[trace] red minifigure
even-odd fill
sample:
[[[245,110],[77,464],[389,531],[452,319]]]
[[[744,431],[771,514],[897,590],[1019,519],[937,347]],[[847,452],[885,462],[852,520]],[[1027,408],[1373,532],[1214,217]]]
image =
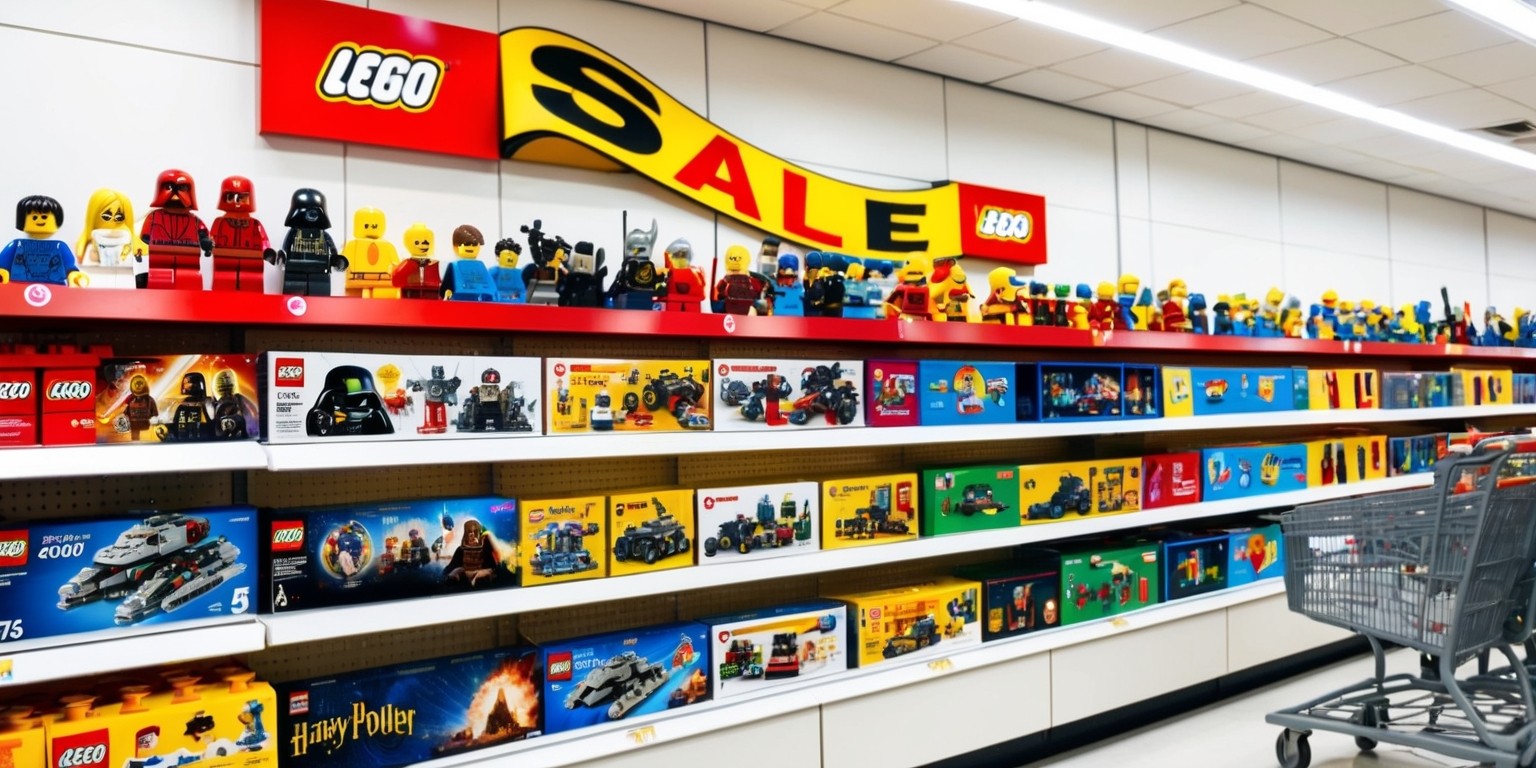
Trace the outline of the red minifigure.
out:
[[[761,306],[768,291],[769,280],[764,276],[747,270],[750,255],[744,247],[734,244],[728,248],[724,256],[725,274],[715,284],[712,299],[713,308],[718,313],[750,315],[755,307]]]
[[[1116,289],[1113,283],[1101,282],[1098,286],[1094,301],[1090,306],[1087,312],[1087,320],[1090,327],[1099,330],[1115,330],[1120,312],[1120,305],[1117,300]]]
[[[218,208],[225,213],[213,222],[211,233],[213,242],[213,289],[264,292],[264,255],[270,248],[268,237],[261,222],[251,215],[255,210],[253,182],[242,176],[230,176],[222,182]]]
[[[396,266],[393,275],[393,286],[400,290],[402,298],[430,299],[437,300],[441,298],[441,279],[439,262],[433,257],[435,236],[424,224],[414,223],[405,231],[404,238],[407,257]]]
[[[1188,290],[1184,281],[1180,279],[1174,279],[1170,284],[1163,301],[1162,310],[1163,330],[1174,332],[1191,332],[1192,324],[1187,314]]]
[[[691,265],[691,244],[685,239],[679,238],[667,247],[665,253],[668,266],[658,287],[655,299],[666,311],[699,312],[706,293],[705,277],[702,270]]]
[[[934,315],[928,283],[928,263],[926,258],[921,256],[909,257],[899,274],[900,282],[892,291],[886,302],[890,307],[886,317],[908,320],[932,320]]]
[[[143,221],[141,239],[146,243],[149,266],[140,287],[200,290],[204,287],[199,258],[211,258],[214,244],[205,225],[195,214],[197,207],[194,182],[186,171],[171,169],[160,173],[151,210]]]

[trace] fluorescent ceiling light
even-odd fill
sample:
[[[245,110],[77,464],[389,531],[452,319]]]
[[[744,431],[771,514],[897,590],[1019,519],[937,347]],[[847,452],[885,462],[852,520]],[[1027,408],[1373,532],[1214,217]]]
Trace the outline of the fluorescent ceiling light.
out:
[[[1361,100],[1167,40],[1113,24],[1038,0],[955,0],[972,5],[1166,61],[1216,77],[1240,83],[1345,115],[1365,120],[1429,140],[1529,170],[1536,170],[1536,155],[1493,141],[1480,138],[1397,111],[1373,105]],[[1462,5],[1516,5],[1493,0],[1450,0]]]
[[[1505,30],[1519,35],[1529,41],[1536,41],[1536,9],[1518,0],[1447,0],[1452,4]]]

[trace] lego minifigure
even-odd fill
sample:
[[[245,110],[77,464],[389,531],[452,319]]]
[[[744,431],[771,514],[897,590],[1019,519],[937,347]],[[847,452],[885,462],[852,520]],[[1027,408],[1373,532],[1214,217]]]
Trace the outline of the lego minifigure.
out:
[[[799,258],[794,254],[779,254],[777,258],[771,304],[772,313],[776,315],[791,316],[805,316],[804,286],[800,278],[799,267]],[[776,254],[778,247],[776,243],[773,249]]]
[[[844,317],[858,319],[883,319],[883,301],[887,291],[869,276],[879,272],[871,272],[865,262],[855,259],[849,261],[845,274],[845,294]]]
[[[1188,299],[1188,307],[1190,326],[1192,332],[1199,335],[1205,335],[1210,332],[1208,318],[1206,313],[1207,305],[1204,295],[1200,293],[1190,293]]]
[[[1118,291],[1115,295],[1115,300],[1119,307],[1119,312],[1112,329],[1116,327],[1129,330],[1144,329],[1146,325],[1136,316],[1135,311],[1140,295],[1140,279],[1134,275],[1126,273],[1120,276],[1118,284]]]
[[[761,243],[758,258],[758,272],[765,274],[772,274],[776,275],[780,265],[779,253],[782,242],[777,236],[765,236]]]
[[[929,264],[926,257],[915,255],[909,257],[899,274],[899,284],[885,300],[889,307],[886,314],[890,318],[912,321],[917,320],[931,320],[934,316],[930,292],[927,284],[929,269]]]
[[[238,378],[234,371],[226,368],[216,372],[214,376],[214,391],[216,396],[212,403],[214,414],[213,429],[215,437],[225,439],[244,439],[249,437],[249,424],[256,418],[257,410],[256,404],[244,395],[238,392]]]
[[[135,373],[130,380],[130,393],[123,403],[119,417],[128,423],[131,440],[137,442],[143,433],[149,431],[159,415],[157,402],[150,392],[149,382],[144,375]]]
[[[1514,330],[1513,326],[1505,320],[1495,307],[1491,306],[1485,311],[1485,326],[1475,342],[1481,346],[1513,346]]]
[[[1261,337],[1277,337],[1282,335],[1282,324],[1281,315],[1285,299],[1285,294],[1283,290],[1277,287],[1273,287],[1266,293],[1264,301],[1257,314],[1254,335]]]
[[[989,294],[982,304],[980,322],[990,324],[1015,325],[1031,325],[1030,305],[1022,290],[1026,284],[1018,278],[1015,270],[1007,267],[998,267],[989,272],[988,279]]]
[[[816,276],[806,288],[806,304],[813,310],[811,314],[824,317],[842,317],[846,295],[845,271],[847,262],[845,257],[839,254],[823,254],[822,264],[817,271]]]
[[[1091,326],[1089,315],[1095,300],[1095,290],[1087,284],[1077,284],[1075,292],[1075,300],[1058,300],[1057,307],[1058,312],[1064,311],[1067,316],[1067,324],[1063,327],[1070,327],[1077,330],[1090,330]],[[1063,296],[1068,286],[1064,284],[1058,284],[1055,289],[1058,296]],[[1102,283],[1101,288],[1107,287],[1112,291],[1113,287],[1106,283]]]
[[[463,540],[453,553],[444,571],[444,577],[452,582],[463,582],[472,587],[494,580],[500,561],[489,534],[478,520],[471,518],[465,521]]]
[[[264,292],[264,257],[271,247],[262,223],[251,215],[256,209],[253,184],[247,177],[231,176],[223,180],[217,207],[223,214],[214,220],[211,230],[213,245],[212,266],[213,270],[212,287],[217,290],[235,290],[259,293]]]
[[[1320,299],[1318,321],[1318,325],[1324,325],[1328,326],[1327,337],[1332,338],[1337,335],[1338,311],[1339,313],[1338,298],[1336,292],[1330,289],[1324,292]]]
[[[75,247],[81,268],[90,276],[92,287],[133,288],[137,285],[136,275],[147,273],[146,247],[135,232],[133,209],[130,199],[120,191],[102,188],[95,191],[88,201],[83,229]]]
[[[484,237],[476,227],[466,224],[456,228],[451,236],[456,259],[448,264],[442,275],[441,295],[448,300],[492,302],[496,300],[496,288],[485,265],[478,260],[478,254],[484,243]]]
[[[691,265],[692,252],[691,245],[686,239],[678,238],[667,247],[665,255],[668,266],[657,289],[656,300],[666,311],[699,312],[705,295],[705,278],[701,269]]]
[[[143,220],[141,238],[147,248],[148,267],[138,286],[142,288],[170,288],[200,291],[204,286],[200,259],[211,259],[214,244],[207,228],[195,213],[197,207],[194,181],[185,171],[171,169],[162,172],[157,181],[156,193],[151,204],[152,209]]]
[[[722,259],[725,267],[725,274],[715,283],[711,299],[713,312],[738,315],[750,315],[764,300],[769,281],[767,277],[747,270],[750,255],[745,247],[738,245],[728,247]]]
[[[635,310],[655,310],[654,296],[659,277],[659,272],[652,261],[652,253],[658,234],[657,224],[654,217],[649,231],[633,229],[626,234],[623,258],[617,275],[608,290],[608,300],[613,308]]]
[[[294,192],[285,224],[289,228],[281,250],[268,254],[268,261],[283,267],[283,293],[312,296],[331,296],[331,271],[345,271],[348,265],[346,260],[337,250],[327,230],[330,226],[324,195],[313,188],[300,188]]]
[[[1119,323],[1126,322],[1130,315],[1129,306],[1121,303],[1114,284],[1101,281],[1096,290],[1093,303],[1087,312],[1087,320],[1090,328],[1097,330],[1115,330]]]
[[[1046,326],[1056,326],[1054,301],[1051,297],[1050,285],[1037,281],[1030,281],[1028,289],[1028,295],[1029,309],[1035,325]]]
[[[390,414],[397,416],[409,413],[413,409],[414,399],[404,388],[400,387],[402,372],[397,366],[391,363],[387,363],[375,371],[375,376],[380,389],[380,397],[385,407]]]
[[[496,301],[503,303],[524,303],[527,295],[521,269],[517,266],[523,249],[521,245],[511,238],[504,238],[496,243],[495,250],[498,265],[490,268],[490,276],[496,292]]]
[[[0,282],[33,283],[81,287],[89,285],[89,277],[78,268],[74,255],[66,242],[52,238],[63,222],[63,209],[56,199],[45,196],[31,196],[19,200],[16,211],[16,228],[26,236],[16,239],[0,250]]]
[[[451,378],[446,377],[444,366],[434,365],[431,369],[431,378],[407,380],[406,385],[412,392],[423,392],[425,407],[423,423],[417,430],[420,434],[439,434],[447,431],[446,406],[458,404],[458,390],[462,382],[456,375]]]
[[[345,285],[346,295],[367,298],[401,298],[400,290],[393,285],[393,274],[400,261],[394,244],[385,239],[386,219],[384,212],[376,208],[363,207],[355,210],[353,222],[353,238],[344,245],[342,253],[349,263]]]
[[[559,286],[567,271],[566,265],[571,249],[570,245],[560,236],[546,237],[542,230],[542,221],[537,219],[530,225],[522,225],[519,230],[528,235],[529,253],[532,263],[524,267],[523,280],[526,287],[526,304],[555,305],[559,303]]]
[[[963,323],[972,321],[970,303],[974,297],[967,282],[967,275],[957,261],[949,269],[946,283],[948,287],[938,308],[943,319],[949,322],[958,322]]]
[[[1232,308],[1231,297],[1224,295],[1218,295],[1217,301],[1212,307],[1213,318],[1211,331],[1212,335],[1235,335],[1235,325],[1231,315]]]
[[[409,226],[404,235],[406,258],[396,265],[392,275],[392,285],[399,290],[402,298],[412,299],[441,298],[442,284],[440,263],[434,258],[435,244],[435,233],[423,224],[418,222]]]
[[[1176,278],[1170,282],[1162,308],[1164,330],[1174,332],[1191,332],[1192,325],[1188,315],[1188,305],[1189,293],[1185,281]]]

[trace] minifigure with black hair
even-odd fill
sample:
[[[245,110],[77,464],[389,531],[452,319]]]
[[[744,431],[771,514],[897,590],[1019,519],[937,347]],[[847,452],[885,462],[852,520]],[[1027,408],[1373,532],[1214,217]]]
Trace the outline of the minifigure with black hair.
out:
[[[75,256],[67,243],[53,238],[63,222],[63,209],[56,199],[40,195],[27,197],[18,202],[16,213],[16,228],[26,236],[16,239],[0,250],[0,282],[33,283],[82,287],[89,284],[89,278],[78,266]]]

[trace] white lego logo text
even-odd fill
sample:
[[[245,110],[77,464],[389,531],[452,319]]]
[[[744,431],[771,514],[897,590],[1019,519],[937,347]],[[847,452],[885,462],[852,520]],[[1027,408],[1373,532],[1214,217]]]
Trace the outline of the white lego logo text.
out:
[[[14,382],[0,382],[0,400],[21,400],[29,398],[32,393],[32,386],[31,382],[23,381],[16,381]]]
[[[304,529],[299,527],[281,529],[273,531],[272,542],[275,544],[295,544],[303,541],[304,535]]]
[[[20,558],[25,556],[28,544],[26,540],[11,540],[9,541],[0,541],[0,558]]]
[[[60,381],[52,382],[46,396],[50,400],[83,400],[90,396],[92,387],[91,383],[83,381]]]
[[[1032,217],[1026,212],[1005,210],[991,207],[986,207],[977,226],[978,234],[986,238],[1028,241],[1032,233]]]
[[[102,763],[106,756],[106,745],[99,745],[72,748],[60,754],[57,763],[58,768],[73,768],[77,766],[87,766]]]
[[[406,52],[344,42],[333,49],[322,70],[316,84],[317,91],[323,99],[372,106],[385,109],[399,107],[411,112],[425,111],[431,107],[439,90],[445,69],[443,62],[433,57],[413,55]]]
[[[280,379],[293,379],[303,376],[303,366],[283,366],[277,369],[277,377]]]

